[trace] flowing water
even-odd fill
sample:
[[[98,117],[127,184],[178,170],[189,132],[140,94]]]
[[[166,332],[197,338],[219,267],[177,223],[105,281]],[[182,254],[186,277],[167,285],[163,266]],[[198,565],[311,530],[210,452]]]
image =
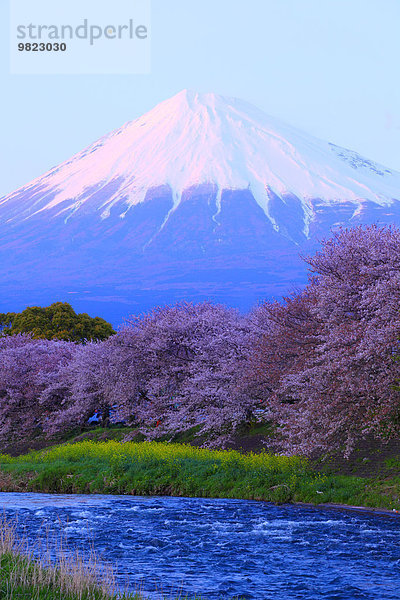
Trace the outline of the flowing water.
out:
[[[276,506],[266,503],[240,500],[90,495],[60,495],[1,493],[0,504],[6,516],[13,519],[18,513],[18,530],[32,540],[62,534],[72,549],[77,546],[86,551],[91,542],[101,558],[115,565],[119,582],[123,585],[128,575],[133,589],[136,584],[153,598],[155,590],[171,597],[176,593],[192,595],[196,593],[209,600],[229,599],[239,596],[263,600],[373,600],[400,600],[400,517],[286,505]]]

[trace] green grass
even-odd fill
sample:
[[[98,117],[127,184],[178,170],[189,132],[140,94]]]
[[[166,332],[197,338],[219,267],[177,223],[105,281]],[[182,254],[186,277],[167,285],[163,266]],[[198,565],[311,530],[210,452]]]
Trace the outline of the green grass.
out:
[[[151,442],[133,443],[122,443],[115,441],[99,442],[86,440],[78,443],[60,445],[14,458],[7,455],[0,455],[0,491],[20,491],[70,493],[91,493],[235,498],[262,500],[278,503],[294,502],[321,503],[334,503],[400,510],[400,477],[385,480],[317,473],[306,460],[299,457],[274,456],[264,451],[258,454],[242,454],[232,450],[228,451],[201,449],[182,444]]]
[[[135,434],[135,441],[142,441],[146,438],[143,434],[137,433],[135,428],[127,427],[112,427],[104,428],[99,426],[95,428],[76,434],[72,433],[68,434],[66,438],[63,442],[75,442],[88,440],[97,441],[103,441],[108,440],[121,441],[129,434]]]

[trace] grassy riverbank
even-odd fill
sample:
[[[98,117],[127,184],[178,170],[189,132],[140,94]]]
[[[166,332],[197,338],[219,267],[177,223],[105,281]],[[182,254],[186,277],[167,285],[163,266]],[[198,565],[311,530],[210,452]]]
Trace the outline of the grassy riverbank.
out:
[[[76,444],[66,444],[16,457],[0,454],[0,491],[26,491],[64,493],[88,493],[150,495],[162,495],[253,499],[282,503],[287,502],[332,503],[400,510],[400,476],[387,479],[354,477],[316,472],[307,461],[298,457],[275,456],[264,452],[257,454],[242,454],[235,451],[213,451],[180,444],[148,442],[140,443],[100,442],[84,441]]]

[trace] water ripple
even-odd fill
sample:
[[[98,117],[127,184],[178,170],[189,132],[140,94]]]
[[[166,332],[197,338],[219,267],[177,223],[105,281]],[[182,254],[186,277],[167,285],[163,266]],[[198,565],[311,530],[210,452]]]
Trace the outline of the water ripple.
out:
[[[336,512],[299,506],[275,506],[266,503],[236,500],[112,496],[94,495],[90,496],[0,493],[0,501],[5,514],[10,517],[18,516],[18,530],[35,540],[62,533],[71,547],[80,547],[84,552],[90,542],[103,559],[116,565],[119,582],[124,583],[128,574],[133,586],[139,584],[143,592],[153,595],[156,589],[170,595],[181,591],[190,595],[198,594],[209,600],[239,596],[250,599],[267,600],[400,600],[400,520],[367,513]]]

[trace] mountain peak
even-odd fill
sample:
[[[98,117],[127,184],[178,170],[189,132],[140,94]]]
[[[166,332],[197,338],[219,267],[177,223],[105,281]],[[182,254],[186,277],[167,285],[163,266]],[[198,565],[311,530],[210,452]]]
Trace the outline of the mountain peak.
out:
[[[354,203],[354,211],[358,210],[363,199],[387,205],[398,195],[400,187],[400,175],[362,157],[356,153],[312,137],[267,115],[261,110],[242,100],[184,89],[135,120],[127,123],[117,130],[105,136],[72,158],[2,201],[3,205],[27,190],[38,187],[42,190],[25,212],[26,219],[39,212],[59,207],[59,213],[66,219],[84,206],[92,205],[93,212],[103,219],[107,218],[112,208],[117,206],[122,219],[131,207],[143,202],[149,190],[163,186],[170,187],[174,201],[173,211],[179,204],[184,190],[205,184],[212,184],[217,190],[217,214],[219,210],[221,195],[224,190],[249,190],[272,224],[277,227],[270,210],[271,197],[295,196],[302,201],[305,233],[314,214],[311,199],[316,198],[327,204],[346,201]],[[98,193],[102,188],[107,190],[99,204],[90,203],[94,189]]]
[[[159,104],[164,104],[169,103],[178,105],[182,103],[185,103],[192,108],[201,105],[210,105],[215,104],[215,102],[219,100],[223,102],[227,102],[230,100],[228,98],[218,95],[212,92],[207,92],[205,93],[190,89],[185,88],[173,96],[167,99]]]

